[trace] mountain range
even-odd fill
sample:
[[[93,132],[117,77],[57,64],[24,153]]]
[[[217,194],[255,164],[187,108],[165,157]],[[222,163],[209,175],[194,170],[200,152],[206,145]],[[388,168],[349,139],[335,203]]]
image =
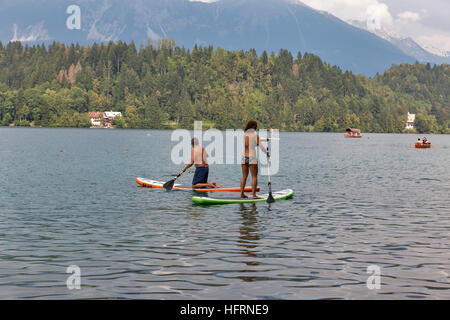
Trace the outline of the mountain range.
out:
[[[426,51],[410,39],[393,39],[369,32],[362,27],[345,22],[328,13],[316,10],[296,0],[220,0],[214,3],[194,2],[186,0],[138,0],[130,1],[108,0],[99,1],[81,0],[0,0],[0,40],[5,43],[12,40],[18,40],[29,44],[58,42],[88,44],[95,42],[118,41],[145,43],[150,39],[156,41],[162,38],[173,38],[179,46],[191,48],[195,45],[222,47],[227,50],[254,49],[261,54],[264,50],[277,53],[281,48],[290,50],[294,56],[299,52],[307,52],[315,54],[331,65],[338,65],[341,69],[372,76],[400,63],[412,63],[416,61],[438,63],[448,63],[448,58],[436,56]],[[81,30],[69,30],[66,26],[66,21],[69,15],[66,11],[69,6],[75,4],[81,8]]]
[[[401,50],[406,54],[414,58],[418,61],[422,63],[428,63],[441,64],[445,63],[450,64],[450,53],[439,52],[441,54],[435,54],[425,49],[410,37],[403,37],[385,28],[382,27],[378,29],[369,30],[374,34],[388,41]],[[367,24],[361,21],[354,20],[350,20],[348,23],[361,29],[369,31]]]

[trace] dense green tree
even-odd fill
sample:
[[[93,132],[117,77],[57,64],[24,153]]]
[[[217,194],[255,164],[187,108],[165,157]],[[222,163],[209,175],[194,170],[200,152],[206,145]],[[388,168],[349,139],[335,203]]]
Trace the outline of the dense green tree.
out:
[[[219,129],[240,128],[250,119],[256,119],[265,127],[274,127],[286,130],[342,132],[347,127],[358,127],[365,132],[400,132],[404,130],[407,112],[417,113],[417,131],[449,133],[450,93],[450,67],[446,65],[403,64],[392,68],[372,79],[326,64],[318,56],[308,53],[294,55],[283,48],[278,54],[263,52],[259,58],[255,50],[228,51],[221,48],[195,46],[191,51],[176,46],[174,40],[162,39],[155,45],[150,43],[137,49],[134,43],[127,44],[121,41],[82,46],[75,44],[68,46],[56,42],[49,45],[24,46],[19,42],[11,42],[6,45],[0,44],[0,124],[83,127],[89,126],[88,111],[121,111],[123,116],[114,120],[115,125],[124,128],[192,128],[193,120],[201,120]]]
[[[416,119],[416,124],[417,130],[421,133],[437,133],[438,131],[438,125],[436,119],[434,115],[429,115],[421,113],[418,113]]]

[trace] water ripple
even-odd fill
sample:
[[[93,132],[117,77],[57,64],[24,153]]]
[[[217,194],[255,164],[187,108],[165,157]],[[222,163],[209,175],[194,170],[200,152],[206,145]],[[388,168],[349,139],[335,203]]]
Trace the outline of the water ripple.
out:
[[[137,187],[133,178],[140,176],[165,179],[180,168],[167,162],[170,157],[170,131],[154,131],[149,138],[143,130],[5,129],[0,129],[0,299],[7,299],[316,299],[450,299],[450,244],[449,177],[450,136],[430,136],[434,144],[441,146],[423,153],[409,148],[413,136],[368,134],[357,143],[343,139],[341,134],[283,133],[280,142],[281,171],[273,178],[274,189],[290,187],[297,193],[292,200],[277,203],[270,208],[266,204],[207,207],[192,206],[189,192],[168,192]],[[240,175],[239,166],[212,166],[211,177],[225,185],[236,185]],[[81,290],[67,290],[68,265],[78,265],[81,269]],[[381,290],[368,290],[367,284],[369,265],[379,266],[381,271]],[[266,178],[261,176],[260,185],[265,189]],[[181,181],[188,184],[191,177],[186,175]],[[62,154],[58,151],[62,146],[67,152]],[[303,148],[291,148],[300,144]]]

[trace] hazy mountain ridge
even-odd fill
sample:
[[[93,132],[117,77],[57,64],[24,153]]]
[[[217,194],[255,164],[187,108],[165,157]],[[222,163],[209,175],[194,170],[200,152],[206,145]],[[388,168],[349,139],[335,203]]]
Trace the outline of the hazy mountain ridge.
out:
[[[3,9],[6,18],[0,21],[0,39],[5,42],[14,39],[30,39],[30,29],[38,30],[30,44],[44,42],[61,41],[68,43],[88,44],[93,42],[122,40],[128,42],[133,40],[137,43],[146,42],[148,38],[155,40],[165,37],[174,38],[178,45],[190,48],[196,44],[219,46],[229,50],[255,48],[260,54],[263,50],[278,52],[280,48],[288,49],[295,56],[298,51],[317,54],[328,63],[338,65],[343,69],[372,76],[385,70],[394,64],[411,63],[416,60],[393,44],[367,31],[354,27],[330,14],[315,10],[303,4],[290,0],[223,0],[213,3],[191,2],[187,0],[141,0],[126,2],[115,0],[106,0],[95,2],[84,0],[38,0],[31,3],[23,1],[9,2]],[[80,5],[82,12],[82,30],[69,30],[65,27],[67,17],[66,8],[72,4]],[[14,25],[17,29],[16,36],[13,35]],[[41,29],[32,27],[42,25]]]

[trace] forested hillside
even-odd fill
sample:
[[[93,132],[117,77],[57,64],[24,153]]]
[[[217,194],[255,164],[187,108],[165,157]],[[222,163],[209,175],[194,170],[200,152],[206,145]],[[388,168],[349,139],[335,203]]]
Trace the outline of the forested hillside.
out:
[[[417,63],[413,65],[407,64],[403,64],[388,70],[382,75],[376,78],[383,84],[388,86],[396,92],[412,96],[424,108],[412,109],[417,115],[417,123],[418,127],[427,132],[435,132],[441,130],[443,133],[449,125],[450,105],[450,67],[447,63],[439,66],[434,66]]]
[[[407,112],[417,113],[418,130],[426,132],[449,132],[450,94],[450,66],[400,65],[389,70],[373,79],[343,71],[325,63],[317,56],[306,53],[293,55],[285,50],[269,55],[265,52],[259,56],[253,51],[226,51],[220,48],[196,47],[191,51],[176,46],[173,41],[163,40],[157,45],[146,45],[137,49],[134,43],[126,44],[122,42],[84,46],[74,45],[67,47],[62,43],[29,47],[17,42],[0,45],[0,125],[89,127],[88,111],[121,111],[124,115],[114,123],[119,127],[134,128],[192,128],[194,120],[202,120],[209,125],[221,129],[242,127],[248,119],[257,119],[263,126],[298,131],[343,131],[347,127],[358,127],[364,132],[403,132]]]

